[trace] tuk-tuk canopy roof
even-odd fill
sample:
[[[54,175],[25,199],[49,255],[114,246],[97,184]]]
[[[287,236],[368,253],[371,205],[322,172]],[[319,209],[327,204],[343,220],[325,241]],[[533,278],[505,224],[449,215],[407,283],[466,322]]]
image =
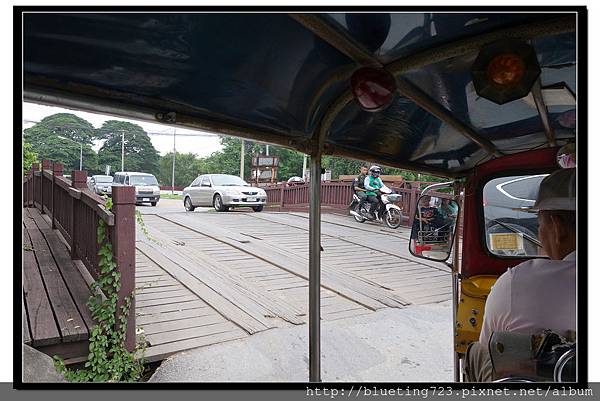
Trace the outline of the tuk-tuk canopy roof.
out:
[[[518,38],[534,47],[541,70],[540,88],[555,87],[576,94],[576,13],[332,13],[326,14],[236,13],[48,13],[24,13],[24,78],[25,100],[205,130],[278,144],[314,155],[320,147],[325,154],[333,154],[447,176],[462,176],[475,166],[494,157],[547,146],[550,131],[558,144],[575,139],[575,104],[544,96],[546,113],[539,113],[533,95],[500,105],[476,95],[470,70],[482,46],[502,39]],[[379,112],[365,112],[352,97],[349,78],[361,65],[383,67],[397,78],[399,89],[390,106]]]

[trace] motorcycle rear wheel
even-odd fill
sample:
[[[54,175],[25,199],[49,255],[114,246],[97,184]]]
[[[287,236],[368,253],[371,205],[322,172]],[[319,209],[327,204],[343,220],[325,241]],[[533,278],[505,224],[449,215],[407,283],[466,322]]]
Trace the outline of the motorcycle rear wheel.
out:
[[[392,229],[396,229],[401,225],[402,221],[402,215],[399,209],[391,208],[385,214],[384,219],[385,223],[388,227]]]
[[[366,218],[355,215],[353,215],[354,218],[356,222],[360,223],[364,223],[366,220]],[[362,215],[361,214],[358,202],[353,209],[358,215]]]

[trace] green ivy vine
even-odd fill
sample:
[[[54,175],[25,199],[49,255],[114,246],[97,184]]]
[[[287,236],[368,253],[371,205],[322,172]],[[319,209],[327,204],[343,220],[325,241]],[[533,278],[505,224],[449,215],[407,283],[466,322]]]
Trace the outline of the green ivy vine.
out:
[[[144,362],[143,357],[145,340],[138,344],[133,352],[129,352],[125,347],[125,339],[127,327],[127,319],[134,294],[129,294],[120,308],[120,313],[117,317],[118,305],[118,293],[121,287],[120,274],[117,270],[117,265],[113,257],[113,248],[109,238],[106,223],[100,218],[97,233],[97,241],[100,246],[98,253],[100,273],[98,279],[92,286],[92,295],[88,301],[92,317],[97,324],[91,329],[89,340],[89,352],[87,360],[83,369],[68,369],[65,365],[63,360],[56,356],[54,357],[56,369],[70,382],[129,382],[141,380],[144,369]],[[112,200],[107,198],[105,206],[107,210],[112,210]],[[136,359],[136,354],[142,355]]]

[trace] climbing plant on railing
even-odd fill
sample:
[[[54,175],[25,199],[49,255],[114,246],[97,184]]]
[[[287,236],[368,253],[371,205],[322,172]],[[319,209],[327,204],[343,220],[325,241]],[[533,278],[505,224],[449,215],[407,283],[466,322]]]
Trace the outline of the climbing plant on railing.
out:
[[[123,382],[138,381],[141,377],[144,369],[143,360],[144,345],[137,345],[135,352],[129,352],[125,347],[125,341],[127,325],[127,319],[134,294],[129,294],[125,299],[118,315],[118,293],[121,287],[120,275],[113,257],[113,249],[110,240],[106,223],[100,218],[97,233],[97,241],[100,246],[98,253],[99,259],[98,265],[100,271],[98,279],[92,284],[92,295],[88,302],[92,317],[97,324],[91,329],[89,340],[89,353],[87,361],[83,369],[68,369],[60,358],[54,357],[57,370],[62,373],[69,382]],[[107,210],[112,210],[112,200],[107,198],[105,206]],[[136,353],[140,354],[141,358],[136,358]]]
[[[146,238],[155,243],[160,244],[160,242],[150,235],[144,221],[143,217],[141,213],[137,208],[135,212],[137,222],[139,227]]]

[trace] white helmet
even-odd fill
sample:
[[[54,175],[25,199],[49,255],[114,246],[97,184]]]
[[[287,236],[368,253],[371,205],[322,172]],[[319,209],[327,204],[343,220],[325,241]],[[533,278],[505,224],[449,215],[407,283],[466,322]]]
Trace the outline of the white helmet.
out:
[[[382,171],[380,167],[375,165],[374,165],[370,167],[369,171],[374,177],[378,177],[381,173]]]

